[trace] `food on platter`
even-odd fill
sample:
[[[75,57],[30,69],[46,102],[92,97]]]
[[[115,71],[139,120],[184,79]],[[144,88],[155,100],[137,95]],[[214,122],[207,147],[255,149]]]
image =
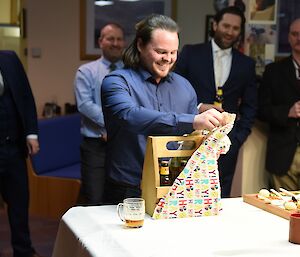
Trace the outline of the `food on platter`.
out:
[[[280,206],[284,206],[285,201],[284,200],[274,199],[276,200],[271,200],[270,203],[271,205]]]
[[[284,190],[280,189],[281,193],[280,193],[273,189],[270,190],[262,188],[257,195],[257,198],[263,200],[266,204],[270,204],[284,209],[290,211],[296,210],[300,211],[300,198],[298,201],[298,195],[296,195],[288,191],[283,189]]]
[[[261,189],[257,195],[258,198],[265,201],[266,203],[270,203],[275,200],[276,200],[274,203],[276,204],[274,205],[279,205],[275,203],[277,203],[276,201],[279,200],[282,200],[282,198],[278,196],[266,189]]]
[[[292,201],[290,202],[284,202],[284,208],[287,210],[296,210],[297,209],[297,205]]]
[[[296,203],[297,203],[298,200],[300,196],[300,194],[297,195],[292,192],[289,191],[283,188],[279,188],[280,191],[287,195],[292,197],[292,201]]]
[[[266,189],[261,189],[258,194],[258,198],[262,199],[267,198],[270,196],[270,192]]]

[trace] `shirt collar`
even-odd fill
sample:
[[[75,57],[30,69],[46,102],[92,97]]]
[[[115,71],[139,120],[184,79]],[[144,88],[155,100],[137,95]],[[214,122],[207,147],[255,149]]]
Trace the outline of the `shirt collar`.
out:
[[[213,38],[211,41],[212,45],[212,49],[214,54],[219,51],[223,51],[225,55],[231,55],[232,53],[232,47],[225,49],[221,49],[215,42]]]
[[[109,67],[111,63],[109,60],[108,60],[102,55],[100,59],[100,60],[105,66]],[[123,63],[120,59],[119,61],[115,62],[116,67],[119,69],[123,67]]]
[[[293,58],[292,60],[293,60],[294,65],[296,69],[300,69],[300,66],[297,61]]]
[[[139,68],[139,71],[142,77],[145,81],[149,81],[153,83],[155,81],[152,78],[152,74],[148,71],[142,68]],[[170,82],[172,78],[172,73],[173,72],[169,73],[166,77],[162,78],[160,83],[162,83],[166,81]]]
[[[296,72],[296,76],[299,81],[300,77],[300,66],[297,61],[293,58],[293,60],[292,58],[293,62]]]

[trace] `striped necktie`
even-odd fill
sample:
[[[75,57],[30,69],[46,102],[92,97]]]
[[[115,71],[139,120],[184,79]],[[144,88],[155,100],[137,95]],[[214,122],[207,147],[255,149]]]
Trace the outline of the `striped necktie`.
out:
[[[110,72],[114,71],[117,67],[115,63],[111,63],[109,66],[109,70]]]

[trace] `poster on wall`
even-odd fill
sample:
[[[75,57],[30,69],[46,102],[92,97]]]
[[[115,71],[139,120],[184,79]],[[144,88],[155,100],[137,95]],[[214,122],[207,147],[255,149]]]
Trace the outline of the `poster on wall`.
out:
[[[276,25],[262,24],[248,24],[246,27],[246,42],[249,44],[276,44]]]
[[[260,24],[276,24],[277,14],[277,0],[249,0],[249,10],[248,15],[249,13],[248,19],[248,23],[251,24],[255,24],[253,23]]]
[[[248,24],[246,28],[245,40],[246,42],[246,51],[249,56],[253,58],[256,62],[256,71],[257,75],[262,75],[263,72],[266,65],[274,61],[275,57],[276,33],[276,25],[266,24]]]

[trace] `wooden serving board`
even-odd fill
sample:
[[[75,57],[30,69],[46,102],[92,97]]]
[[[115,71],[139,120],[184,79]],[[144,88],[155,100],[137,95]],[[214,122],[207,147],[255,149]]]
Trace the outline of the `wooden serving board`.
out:
[[[289,211],[284,209],[277,206],[266,203],[264,202],[266,201],[257,198],[257,194],[246,194],[244,195],[243,196],[243,201],[247,203],[257,207],[261,209],[276,215],[289,220],[290,218],[290,214],[293,213],[298,211]]]

